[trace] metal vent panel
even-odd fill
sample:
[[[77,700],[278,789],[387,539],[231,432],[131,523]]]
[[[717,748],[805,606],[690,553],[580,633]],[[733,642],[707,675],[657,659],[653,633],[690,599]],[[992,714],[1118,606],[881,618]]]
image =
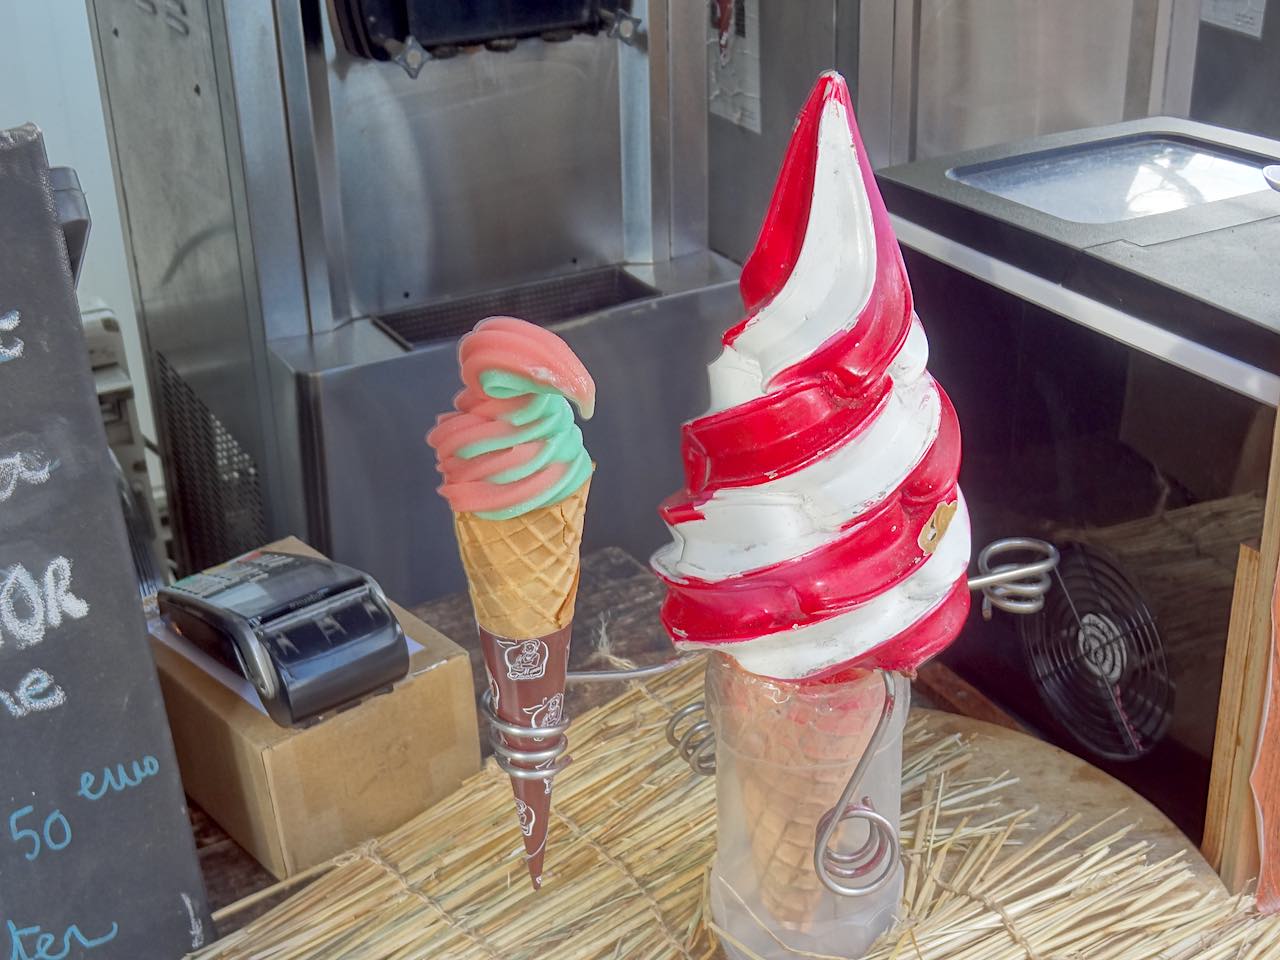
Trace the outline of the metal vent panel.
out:
[[[655,296],[657,291],[619,267],[608,267],[485,292],[399,312],[379,318],[380,324],[409,347],[459,336],[468,331],[481,319],[495,315],[512,315],[544,326],[629,302]]]
[[[204,569],[259,546],[267,540],[260,472],[257,463],[165,358],[157,352],[156,356],[161,392],[161,408],[167,447],[163,452],[168,467],[170,511],[174,519],[180,565],[184,574]]]

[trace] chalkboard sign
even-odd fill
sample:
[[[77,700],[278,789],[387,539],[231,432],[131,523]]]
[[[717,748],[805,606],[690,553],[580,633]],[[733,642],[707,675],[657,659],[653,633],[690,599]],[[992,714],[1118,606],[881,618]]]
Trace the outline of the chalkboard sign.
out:
[[[150,652],[64,246],[39,131],[27,126],[0,133],[0,960],[176,958],[205,942],[210,925],[166,719]]]

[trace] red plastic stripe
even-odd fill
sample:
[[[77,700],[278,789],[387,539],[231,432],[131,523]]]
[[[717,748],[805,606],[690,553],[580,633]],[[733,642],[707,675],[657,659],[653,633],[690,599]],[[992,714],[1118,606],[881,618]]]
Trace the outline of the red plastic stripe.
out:
[[[921,664],[948,646],[962,627],[970,609],[970,593],[963,575],[934,609],[906,629],[858,656],[803,677],[771,678],[783,680],[801,679],[807,683],[822,683],[833,682],[847,675],[871,669],[882,669],[912,673]],[[733,645],[714,641],[688,640],[690,644],[706,644],[733,653]]]
[[[871,295],[850,326],[764,385],[769,395],[688,423],[682,438],[687,487],[662,505],[663,518],[672,525],[689,524],[688,535],[694,537],[702,509],[718,488],[751,486],[787,475],[828,455],[866,428],[883,409],[891,384],[887,369],[909,335],[912,316],[911,294],[902,257],[857,128],[848,91],[838,73],[823,74],[799,115],[757,243],[741,274],[740,289],[748,317],[724,334],[724,344],[732,346],[762,307],[778,295],[792,274],[804,243],[812,203],[823,108],[837,99],[845,110],[875,234],[876,268]],[[807,555],[719,581],[671,580],[662,619],[674,637],[692,642],[730,644],[817,623],[851,610],[898,584],[927,559],[916,539],[938,503],[956,499],[961,437],[954,411],[944,393],[939,435],[915,470],[885,501],[853,522],[844,536]],[[819,677],[868,666],[910,670],[945,646],[959,630],[970,604],[963,576],[932,613],[867,655],[833,667]]]
[[[927,558],[917,539],[939,502],[957,498],[956,479],[960,456],[960,435],[954,409],[940,389],[942,407],[939,433],[925,456],[894,494],[858,519],[845,536],[806,554],[740,575],[716,581],[667,578],[659,571],[669,588],[661,616],[674,637],[703,641],[731,642],[807,625],[849,610],[890,589],[917,569]],[[666,508],[668,523],[673,514],[676,504]]]
[[[682,448],[688,495],[707,495],[724,486],[750,486],[793,473],[853,439],[875,420],[887,403],[892,383],[884,376],[869,392],[853,391],[834,375],[797,382],[763,398],[684,424]]]
[[[743,269],[739,288],[748,312],[754,314],[787,284],[803,244],[813,192],[819,127],[825,105],[833,98],[843,103],[872,217],[876,251],[876,272],[870,297],[848,330],[837,334],[808,357],[771,378],[767,396],[690,422],[685,428],[684,446],[687,493],[692,496],[724,486],[753,485],[788,474],[820,457],[858,431],[874,414],[889,389],[888,367],[909,334],[912,315],[910,290],[899,248],[858,131],[847,89],[837,75],[821,78],[801,113],[756,247]],[[750,322],[746,319],[725,334],[724,343],[731,345]]]

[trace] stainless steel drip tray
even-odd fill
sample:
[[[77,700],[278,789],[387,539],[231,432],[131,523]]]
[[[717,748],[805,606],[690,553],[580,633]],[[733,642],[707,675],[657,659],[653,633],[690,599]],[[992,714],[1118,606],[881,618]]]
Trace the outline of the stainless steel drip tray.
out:
[[[623,304],[658,296],[660,291],[617,264],[607,267],[546,278],[531,282],[448,299],[375,318],[376,323],[403,346],[410,349],[457,337],[469,330],[482,317],[509,314],[544,326],[583,316]]]

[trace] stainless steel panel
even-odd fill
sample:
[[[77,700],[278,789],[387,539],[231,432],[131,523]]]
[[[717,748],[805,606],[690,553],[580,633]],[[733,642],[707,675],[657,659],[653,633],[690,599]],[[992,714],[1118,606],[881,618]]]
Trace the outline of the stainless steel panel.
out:
[[[701,6],[677,0],[649,0],[640,45],[628,48],[603,35],[554,44],[526,40],[510,53],[480,52],[428,63],[412,80],[395,65],[354,61],[334,43],[323,0],[241,3],[236,0],[91,0],[102,81],[150,367],[163,366],[175,405],[168,423],[209,441],[179,446],[162,436],[177,520],[185,507],[177,470],[224,486],[203,492],[188,512],[202,524],[218,514],[219,495],[243,504],[273,534],[299,531],[325,547],[353,511],[330,497],[330,469],[339,468],[320,413],[328,397],[279,357],[320,359],[338,343],[360,345],[360,361],[387,362],[404,348],[353,318],[390,313],[439,298],[617,264],[629,252],[646,274],[697,285],[699,270],[668,264],[672,251],[699,250],[706,277],[705,49],[684,28],[701,20]],[[376,379],[366,382],[374,405],[385,410],[391,399]],[[623,249],[626,223],[642,231],[643,242]],[[212,530],[205,544],[226,545],[235,529]],[[711,263],[720,280],[733,272]]]
[[[1153,70],[1151,101],[1148,108],[1149,115],[1167,115],[1179,117],[1190,117],[1194,75],[1199,36],[1201,0],[1161,0],[1162,19],[1167,8],[1168,24],[1167,33],[1162,30],[1157,40],[1157,61]],[[1164,63],[1159,63],[1160,53],[1164,53]],[[1252,130],[1254,134],[1263,130]],[[1273,136],[1280,135],[1278,130]]]
[[[1035,0],[971,0],[962,4],[946,0],[920,0],[917,57],[913,160],[1042,134],[1124,120],[1125,95],[1135,7],[1149,0],[1111,0],[1087,4],[1087,14],[1078,4]]]
[[[895,4],[870,2],[860,4],[857,55],[852,72],[842,59],[840,66],[848,76],[857,76],[857,86],[854,92],[857,115],[864,143],[874,167],[888,166],[895,162],[892,150],[894,48],[892,41]]]
[[[621,45],[618,50],[618,69],[622,223],[623,227],[623,259],[633,262],[652,262],[656,257],[668,255],[664,241],[669,233],[669,208],[662,201],[670,199],[664,194],[655,198],[655,188],[661,185],[663,155],[668,149],[667,135],[666,78],[658,75],[666,64],[667,48],[666,5],[658,0],[651,5],[647,0],[635,0],[632,13],[643,21],[644,47]]]
[[[265,464],[274,445],[259,399],[267,381],[261,355],[247,348],[258,324],[253,291],[247,290],[240,257],[248,228],[240,179],[229,169],[228,130],[234,132],[235,114],[223,64],[216,57],[221,30],[217,5],[191,4],[172,1],[146,4],[114,0],[97,0],[90,6],[104,99],[124,213],[123,219],[139,317],[145,331],[153,396],[161,396],[154,354],[165,356],[171,372],[253,463]],[[175,525],[181,539],[183,516],[175,509]],[[167,463],[169,483],[174,486],[172,463]]]
[[[705,250],[708,242],[708,148],[706,79],[707,75],[707,45],[703,36],[705,11],[702,4],[670,0],[668,16],[668,87],[666,92],[669,136],[665,157],[669,181],[670,258],[678,258]]]
[[[555,43],[527,40],[506,54],[483,52],[427,62],[415,80],[393,65],[355,60],[334,49],[325,24],[330,92],[353,316],[376,314],[437,297],[620,261],[623,257],[618,100],[618,42],[603,35]]]
[[[1085,6],[1046,0],[901,0],[861,4],[845,0],[838,4],[837,31],[843,49],[857,48],[856,63],[840,54],[839,67],[858,80],[856,99],[862,135],[876,167],[1068,129],[1158,114],[1187,115],[1199,0],[1102,0]],[[853,33],[848,22],[856,15],[858,30]]]
[[[895,163],[911,159],[916,155],[916,143],[919,124],[919,99],[921,95],[920,70],[921,48],[921,0],[894,0],[893,9],[892,42],[887,44],[893,52],[890,139],[890,155]]]
[[[460,337],[476,325],[477,318],[502,315],[519,317],[532,323],[546,326],[657,295],[658,291],[618,265],[559,276],[503,288],[493,288],[476,295],[451,298],[377,318],[378,324],[407,348],[435,341]]]
[[[700,5],[679,0],[634,0],[631,11],[644,22],[642,41],[633,47],[619,47],[619,80],[621,101],[624,255],[628,263],[663,261],[707,248],[707,132],[705,12]]]
[[[292,178],[296,195],[296,218],[307,284],[307,308],[310,330],[323,332],[350,318],[345,238],[335,158],[335,133],[329,98],[327,64],[333,53],[331,44],[326,48],[325,32],[326,14],[324,3],[277,0],[274,5],[281,54],[279,58],[280,79],[284,89],[291,150]]]
[[[1198,47],[1195,52],[1195,80],[1190,114],[1191,118],[1251,133],[1280,139],[1280,49],[1280,2],[1272,0],[1263,21],[1263,33],[1260,39],[1208,24],[1200,26]]]
[[[438,413],[449,408],[458,386],[454,342],[445,342],[376,361],[367,353],[372,341],[358,342],[348,326],[345,343],[328,343],[330,355],[318,357],[315,344],[329,342],[334,334],[298,341],[272,344],[279,357],[303,379],[322,433],[321,468],[311,474],[326,478],[323,492],[329,516],[328,546],[335,558],[371,572],[395,600],[412,604],[464,587],[448,508],[433,491],[438,482],[433,456],[422,439]],[[628,305],[554,327],[583,359],[598,384],[597,415],[583,427],[586,444],[598,463],[588,510],[584,549],[618,544],[643,560],[668,538],[655,510],[662,499],[682,485],[679,426],[684,420],[701,412],[708,402],[705,364],[717,354],[721,332],[736,321],[740,305],[735,284],[730,282],[693,292]]]
[[[271,3],[218,3],[226,30],[214,34],[215,58],[226,65],[223,75],[230,78],[218,88],[225,114],[235,122],[226,126],[228,174],[241,182],[235,193],[246,198],[244,205],[249,227],[241,236],[241,264],[247,287],[257,290],[257,311],[265,337],[304,335],[309,329],[307,282],[304,278],[297,204],[291,181],[292,162],[283,87],[279,71],[263,67],[279,60],[279,47],[275,20]]]
[[[1158,33],[1164,25],[1161,8],[1168,6],[1170,0],[1142,0],[1133,3],[1128,60],[1124,92],[1123,115],[1124,119],[1137,119],[1149,116],[1149,106],[1155,87],[1155,73],[1157,69],[1163,69],[1163,65],[1157,66],[1158,46],[1167,49],[1168,36],[1158,37]]]
[[[710,247],[739,263],[750,253],[797,115],[818,74],[836,64],[835,0],[792,0],[786,3],[760,2],[761,131],[758,135],[719,116],[710,116],[708,129],[709,177],[708,182]],[[704,37],[708,25],[701,26]]]

